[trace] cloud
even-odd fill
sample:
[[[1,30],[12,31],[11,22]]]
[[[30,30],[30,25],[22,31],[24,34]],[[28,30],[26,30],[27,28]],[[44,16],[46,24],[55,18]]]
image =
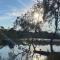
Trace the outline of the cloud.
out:
[[[37,2],[37,0],[33,0],[31,1],[36,2]],[[44,1],[42,0],[38,0],[39,1]]]
[[[9,21],[13,22],[15,18],[16,20],[16,18],[11,16],[5,15],[4,16],[0,16],[0,22],[5,21]]]
[[[21,0],[17,0],[17,2],[20,4],[18,5],[22,7],[19,7],[21,8],[15,7],[12,6],[10,10],[4,12],[5,15],[12,16],[14,17],[21,16],[21,14],[25,14],[24,13],[28,11],[26,10],[29,10],[32,6],[32,4],[28,5]],[[6,18],[5,16],[4,18]],[[8,5],[8,7],[9,7],[9,6]],[[2,18],[2,17],[1,16],[1,18]]]
[[[8,13],[7,11],[6,15],[11,16],[18,17],[16,16],[21,16],[21,14],[23,14],[30,10],[31,6],[27,6],[26,8],[23,8],[19,9],[21,8],[16,9],[18,8],[12,8]]]
[[[15,16],[16,17],[21,15],[21,12],[19,11],[11,11],[13,12],[8,12],[7,15],[10,16]]]
[[[0,21],[3,20],[7,19],[9,17],[5,16],[0,16]]]
[[[14,17],[9,16],[7,15],[3,15],[5,16],[0,16],[0,26],[4,26],[5,28],[12,27],[13,26],[13,22],[14,22],[16,18]]]
[[[5,15],[0,15],[0,21],[5,20],[10,20],[10,19],[15,17],[15,20],[17,16],[21,16],[23,14],[27,12],[28,8],[27,9],[25,8],[20,9],[14,8],[9,11],[5,13],[3,14]]]
[[[4,2],[5,5],[4,6],[2,6],[2,8],[1,8],[2,10],[0,10],[0,25],[2,25],[5,26],[6,23],[6,26],[8,26],[11,25],[16,19],[17,16],[21,16],[21,14],[23,14],[28,11],[27,10],[29,10],[32,4],[28,5],[24,2],[24,0],[22,1],[22,0],[17,0],[16,3],[19,3],[16,5],[13,2],[10,4],[7,5],[8,0],[7,2]],[[1,0],[2,2],[4,1]],[[30,3],[30,2],[29,2]],[[13,3],[13,4],[12,4]],[[6,7],[6,8],[5,8]],[[20,8],[19,8],[20,7]]]
[[[20,15],[26,12],[26,10],[25,9],[19,10],[21,9],[16,9],[18,10],[14,9],[9,12],[5,14],[7,15],[10,16],[18,17],[16,16],[22,16]]]

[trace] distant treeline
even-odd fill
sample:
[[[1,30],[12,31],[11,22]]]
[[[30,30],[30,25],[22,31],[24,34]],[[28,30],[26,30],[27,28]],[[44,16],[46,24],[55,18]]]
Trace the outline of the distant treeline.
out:
[[[2,41],[10,39],[16,42],[22,38],[37,38],[50,39],[60,39],[60,35],[52,33],[45,32],[41,32],[43,31],[32,33],[34,32],[21,31],[17,31],[13,29],[8,29],[10,30],[6,29],[0,29],[0,44],[5,43]]]

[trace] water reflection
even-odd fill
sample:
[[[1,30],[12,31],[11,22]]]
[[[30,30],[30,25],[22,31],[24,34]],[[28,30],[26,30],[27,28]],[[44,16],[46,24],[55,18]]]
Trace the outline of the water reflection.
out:
[[[50,49],[50,45],[37,45],[36,48],[37,52],[38,51],[41,49],[43,51],[47,51],[51,52]],[[53,45],[53,50],[56,52],[60,52],[60,46],[56,45]]]
[[[27,58],[28,60],[47,60],[47,56],[43,56],[43,55],[37,54],[37,53],[33,54],[33,46],[31,45],[31,48],[30,49],[31,49],[31,53],[27,53],[25,52],[25,54],[22,53],[21,52],[25,51],[27,49],[28,50],[29,47],[26,45],[26,46],[20,45],[20,47],[18,45],[14,47],[14,49],[10,49],[8,46],[3,47],[2,49],[0,49],[0,57],[1,59],[0,60],[6,59],[5,60],[9,60],[9,53],[12,52],[13,55],[13,57],[10,56],[11,60],[14,56],[16,57],[15,60],[17,59],[17,60],[26,60]],[[36,50],[39,51],[41,49],[42,51],[47,51],[47,50],[50,51],[50,45],[38,45],[36,46]],[[54,49],[54,51],[56,51],[56,52],[60,52],[60,46],[53,45],[53,49]],[[14,51],[13,53],[12,51]],[[19,54],[20,52],[21,54]],[[34,56],[32,57],[32,55]],[[18,49],[18,48],[20,48]],[[18,54],[19,54],[19,55]]]
[[[33,60],[47,60],[47,56],[39,55],[40,54],[36,54],[33,56]]]

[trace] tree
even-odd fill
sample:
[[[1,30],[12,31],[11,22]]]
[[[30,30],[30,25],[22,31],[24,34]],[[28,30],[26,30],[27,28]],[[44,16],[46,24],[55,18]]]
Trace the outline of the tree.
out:
[[[59,17],[59,9],[60,7],[59,7],[60,1],[59,0],[43,0],[43,4],[44,4],[44,17],[43,18],[45,19],[46,18],[46,21],[48,19],[48,21],[50,23],[51,26],[52,20],[55,19],[55,34],[53,35],[53,37],[51,37],[50,47],[51,46],[51,52],[53,52],[52,41],[53,41],[53,37],[55,37],[56,34],[58,29],[58,20],[59,20],[58,17]],[[52,17],[52,19],[49,20],[49,18],[51,18]],[[53,17],[52,16],[53,16]]]
[[[40,1],[37,1],[37,4],[35,4],[30,11],[27,12],[27,13],[26,13],[24,15],[20,17],[19,20],[16,20],[16,25],[18,25],[22,27],[24,31],[30,31],[30,30],[34,30],[36,32],[38,31],[38,32],[41,31],[41,25],[42,24],[41,21],[35,22],[36,20],[39,20],[40,15],[39,15],[41,12],[40,9],[43,8],[44,11],[43,12],[44,12],[44,14],[42,12],[43,16],[42,17],[43,17],[43,20],[45,22],[47,21],[49,23],[49,28],[52,25],[52,20],[54,23],[55,27],[54,27],[55,30],[53,36],[51,37],[50,46],[51,47],[51,52],[53,52],[52,42],[53,42],[53,38],[55,37],[56,34],[57,34],[57,31],[58,31],[58,25],[60,21],[59,20],[59,16],[60,16],[60,7],[59,6],[60,5],[60,1],[59,0],[43,0],[43,3],[40,3]],[[34,20],[34,17],[38,17],[38,19],[35,18],[36,20]],[[35,15],[35,14],[37,14]],[[39,14],[38,13],[39,13]]]
[[[59,0],[43,0],[44,8],[44,20],[46,17],[46,21],[48,19],[49,24],[54,18],[55,20],[55,34],[57,32],[58,22],[59,12],[58,14],[59,10],[59,2],[60,4]],[[52,18],[51,17],[53,18],[49,20],[48,18]]]
[[[4,27],[2,26],[0,26],[0,29],[4,30]]]
[[[28,12],[23,15],[24,16],[17,17],[17,18],[14,24],[14,28],[15,27],[19,25],[21,28],[22,29],[25,31],[29,31],[33,30],[33,31],[37,32],[41,31],[42,19],[41,21],[40,17],[41,19],[40,14],[44,14],[43,13],[41,10],[42,7],[43,9],[42,2],[41,4],[38,0],[37,4],[34,4],[30,10],[31,11],[26,11]]]

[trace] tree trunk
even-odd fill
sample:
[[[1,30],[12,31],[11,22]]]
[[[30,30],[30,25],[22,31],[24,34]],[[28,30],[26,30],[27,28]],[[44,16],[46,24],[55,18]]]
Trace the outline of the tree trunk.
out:
[[[53,51],[53,39],[51,39],[50,43],[50,47],[52,53]]]

